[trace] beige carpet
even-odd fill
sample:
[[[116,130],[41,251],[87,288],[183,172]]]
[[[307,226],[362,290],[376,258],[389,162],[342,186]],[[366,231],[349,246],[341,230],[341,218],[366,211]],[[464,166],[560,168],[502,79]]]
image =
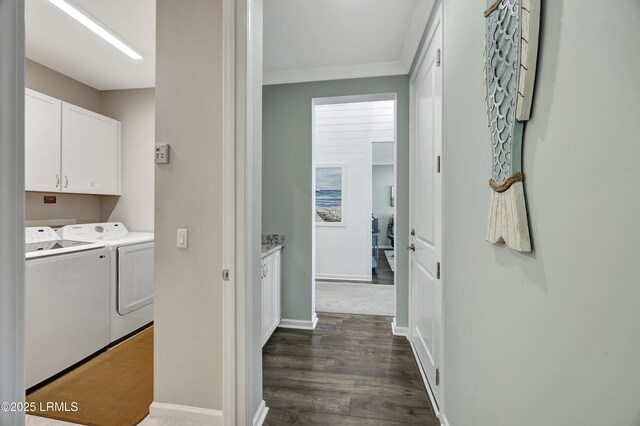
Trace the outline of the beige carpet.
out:
[[[70,422],[93,426],[129,426],[136,425],[148,415],[149,407],[153,400],[153,328],[150,328],[118,346],[100,355],[49,384],[35,391],[27,396],[27,401],[36,403],[37,408],[42,406],[45,410],[32,412],[29,414]],[[67,403],[67,407],[72,407],[71,403],[77,403],[77,411],[46,411],[47,402]]]
[[[382,285],[316,281],[316,312],[327,312],[391,316],[395,315],[395,286],[391,285]]]

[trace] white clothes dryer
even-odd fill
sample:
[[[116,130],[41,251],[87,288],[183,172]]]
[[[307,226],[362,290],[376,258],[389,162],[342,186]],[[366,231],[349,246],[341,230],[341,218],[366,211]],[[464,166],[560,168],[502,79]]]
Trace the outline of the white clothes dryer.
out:
[[[121,222],[84,224],[63,226],[57,232],[62,238],[89,242],[106,244],[109,249],[110,257],[110,342],[114,343],[136,332],[152,323],[153,319],[154,277],[154,234],[145,232],[130,232]]]

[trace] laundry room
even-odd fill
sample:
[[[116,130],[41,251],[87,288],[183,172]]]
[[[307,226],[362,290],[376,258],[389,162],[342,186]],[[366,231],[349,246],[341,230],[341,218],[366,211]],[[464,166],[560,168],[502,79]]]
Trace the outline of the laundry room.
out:
[[[25,235],[26,241],[25,334],[25,384],[32,423],[43,417],[81,424],[136,424],[146,417],[153,398],[154,214],[155,134],[155,0],[126,1],[56,0],[26,0],[25,5]],[[52,402],[61,409],[47,409]]]

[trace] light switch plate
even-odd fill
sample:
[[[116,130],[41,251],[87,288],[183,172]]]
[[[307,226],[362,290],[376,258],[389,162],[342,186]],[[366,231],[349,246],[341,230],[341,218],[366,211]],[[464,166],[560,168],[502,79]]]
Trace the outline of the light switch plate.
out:
[[[186,229],[177,229],[177,248],[188,248],[188,230]]]
[[[169,164],[170,146],[168,143],[159,143],[155,145],[155,164]]]

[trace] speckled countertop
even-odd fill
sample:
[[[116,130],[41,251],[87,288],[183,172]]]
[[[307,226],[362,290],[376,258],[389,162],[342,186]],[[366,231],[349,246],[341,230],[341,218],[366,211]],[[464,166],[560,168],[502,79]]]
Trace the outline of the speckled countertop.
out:
[[[284,246],[284,236],[280,234],[263,234],[262,239],[262,259],[269,255],[276,252],[276,251],[281,250]]]

